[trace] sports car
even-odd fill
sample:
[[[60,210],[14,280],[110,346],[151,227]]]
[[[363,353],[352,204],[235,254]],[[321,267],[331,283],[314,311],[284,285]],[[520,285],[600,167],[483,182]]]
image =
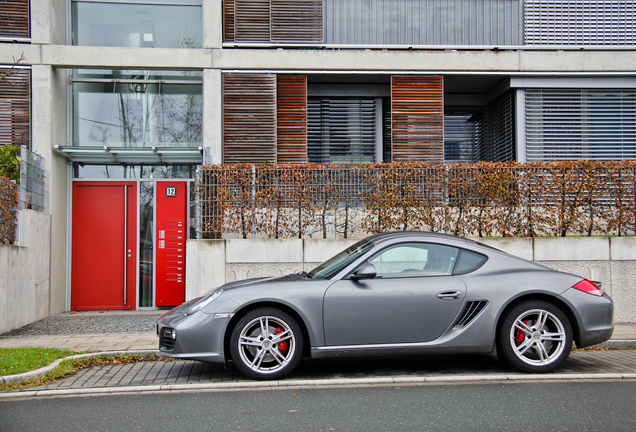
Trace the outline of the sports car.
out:
[[[171,357],[221,363],[231,361],[245,376],[256,379],[280,379],[293,371],[303,356],[312,358],[440,353],[481,353],[495,355],[519,370],[529,372],[549,372],[564,364],[574,343],[579,348],[609,340],[613,332],[613,302],[597,284],[578,276],[553,270],[468,239],[443,234],[416,232],[399,232],[374,235],[358,242],[309,272],[277,277],[246,280],[225,284],[168,312],[157,320],[160,351]]]

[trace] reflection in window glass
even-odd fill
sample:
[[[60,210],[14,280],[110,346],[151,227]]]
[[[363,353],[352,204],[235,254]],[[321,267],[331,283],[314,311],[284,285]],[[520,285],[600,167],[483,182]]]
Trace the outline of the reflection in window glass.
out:
[[[431,276],[448,275],[452,274],[458,253],[458,249],[446,246],[430,244],[407,243],[393,246],[382,251],[371,259],[369,262],[375,266],[378,277],[398,277]]]
[[[74,146],[147,147],[199,147],[202,142],[202,114],[203,110],[202,87],[201,83],[171,83],[170,81],[146,80],[142,76],[121,82],[90,82],[74,81],[73,86],[73,121],[74,125],[73,142]]]
[[[463,250],[460,255],[459,260],[456,266],[454,273],[457,274],[465,274],[476,270],[482,266],[486,262],[487,258],[480,254]]]
[[[154,215],[153,202],[154,204],[154,182],[140,182],[139,209],[139,219],[140,223],[139,240],[139,307],[153,307],[153,285],[154,273],[153,269],[154,255],[153,249],[154,245],[153,235]]]
[[[196,165],[100,165],[74,164],[74,178],[79,179],[177,179],[175,178],[190,179],[194,178],[196,169]]]
[[[74,1],[72,5],[73,25],[73,45],[93,46],[183,48],[200,48],[202,44],[202,20],[201,1],[169,1],[155,0],[153,4],[142,3],[138,4],[130,3],[98,2]]]

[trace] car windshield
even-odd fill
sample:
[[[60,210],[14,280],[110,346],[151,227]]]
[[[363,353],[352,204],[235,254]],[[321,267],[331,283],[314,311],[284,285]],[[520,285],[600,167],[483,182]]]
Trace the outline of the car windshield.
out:
[[[374,245],[366,240],[362,240],[343,251],[321,264],[307,274],[312,278],[329,279],[333,277],[369,250]]]

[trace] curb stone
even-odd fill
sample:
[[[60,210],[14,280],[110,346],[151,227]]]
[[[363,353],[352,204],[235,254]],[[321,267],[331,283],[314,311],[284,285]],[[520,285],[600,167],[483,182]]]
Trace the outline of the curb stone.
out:
[[[364,378],[354,378],[327,380],[304,380],[241,382],[198,384],[163,384],[159,385],[77,389],[41,390],[0,393],[0,399],[17,399],[50,396],[75,396],[141,393],[204,391],[227,391],[247,389],[280,389],[334,387],[380,385],[448,384],[457,384],[465,382],[491,382],[495,381],[520,382],[558,380],[636,380],[636,373],[603,373],[581,374],[559,373],[543,375],[538,374],[528,375],[505,374],[499,375],[479,375],[424,377]]]

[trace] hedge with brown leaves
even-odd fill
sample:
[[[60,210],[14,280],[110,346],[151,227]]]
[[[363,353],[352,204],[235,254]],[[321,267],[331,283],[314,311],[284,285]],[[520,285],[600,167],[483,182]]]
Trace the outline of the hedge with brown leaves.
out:
[[[636,227],[636,162],[567,161],[555,163],[481,163],[469,165],[434,165],[423,163],[368,164],[352,166],[318,165],[313,164],[268,166],[236,165],[204,166],[197,184],[201,204],[199,208],[205,237],[219,238],[225,233],[237,233],[244,238],[252,235],[266,238],[347,237],[351,235],[410,229],[453,233],[465,236],[552,236],[604,234],[617,235],[633,234]]]

